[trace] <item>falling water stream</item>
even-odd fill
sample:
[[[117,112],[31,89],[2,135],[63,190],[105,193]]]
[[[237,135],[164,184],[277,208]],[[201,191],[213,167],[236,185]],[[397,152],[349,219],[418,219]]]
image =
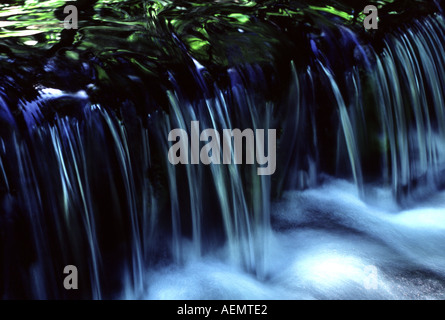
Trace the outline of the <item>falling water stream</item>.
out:
[[[445,24],[441,1],[345,1],[67,1],[24,1],[0,3],[0,296],[4,299],[403,299],[445,299]],[[202,128],[225,129],[277,129],[277,171],[272,176],[257,175],[257,165],[172,165],[167,159],[169,131],[179,127],[190,133],[190,121],[199,121]],[[364,30],[362,8],[370,2],[379,6],[379,30]],[[75,3],[79,10],[79,29],[63,29],[63,7]],[[79,290],[71,291],[63,289],[64,266],[75,265],[79,272]]]

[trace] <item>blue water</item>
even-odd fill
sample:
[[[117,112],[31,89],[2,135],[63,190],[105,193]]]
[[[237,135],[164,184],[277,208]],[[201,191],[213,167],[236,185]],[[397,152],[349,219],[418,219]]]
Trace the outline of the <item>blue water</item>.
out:
[[[110,299],[444,299],[445,276],[445,24],[442,1],[390,0],[379,1],[379,30],[365,31],[359,11],[365,2],[277,0],[239,1],[79,1],[79,30],[63,29],[63,7],[72,1],[15,1],[0,4],[0,297],[7,299]],[[169,131],[178,127],[190,132],[190,121],[199,121],[202,129],[277,129],[277,170],[273,176],[258,176],[255,165],[171,165],[167,159]],[[79,290],[67,291],[62,284],[64,266],[73,264],[79,268]]]
[[[148,271],[149,290],[141,296],[134,297],[131,292],[125,292],[122,298],[171,299],[445,299],[445,214],[445,192],[438,192],[412,208],[403,210],[394,202],[389,189],[373,187],[374,198],[369,204],[361,200],[354,184],[343,180],[331,180],[322,186],[310,190],[288,192],[281,201],[274,204],[272,208],[275,230],[269,234],[267,241],[266,268],[266,277],[262,280],[229,263],[227,248],[219,250],[200,259],[190,259],[181,266],[168,266]]]

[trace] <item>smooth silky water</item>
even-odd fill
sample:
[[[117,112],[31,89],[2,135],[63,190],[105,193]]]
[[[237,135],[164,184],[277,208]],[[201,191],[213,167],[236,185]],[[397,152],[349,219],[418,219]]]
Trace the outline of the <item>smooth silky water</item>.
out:
[[[0,296],[5,299],[360,299],[445,299],[445,21],[442,13],[443,1],[413,1],[271,1],[76,1],[9,1],[0,5]],[[171,165],[166,157],[170,146],[167,136],[174,127],[190,131],[190,121],[199,121],[202,128],[225,129],[277,129],[277,171],[271,176],[258,176],[256,165]],[[379,6],[379,30],[365,30],[361,11],[369,2]],[[79,10],[79,29],[63,29],[63,7],[75,3]],[[79,271],[79,290],[63,289],[64,266],[75,265]]]

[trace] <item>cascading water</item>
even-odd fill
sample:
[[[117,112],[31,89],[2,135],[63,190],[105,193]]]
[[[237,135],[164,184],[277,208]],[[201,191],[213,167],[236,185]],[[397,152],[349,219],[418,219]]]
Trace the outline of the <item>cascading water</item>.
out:
[[[114,298],[180,299],[445,298],[445,215],[445,100],[445,26],[441,1],[368,1],[379,6],[379,30],[365,31],[361,11],[369,2],[329,1],[220,1],[208,2],[132,1],[77,1],[80,29],[63,29],[63,8],[72,1],[13,1],[0,7],[0,294],[3,299],[25,298],[29,299]],[[258,175],[256,164],[171,165],[168,160],[168,133],[177,127],[191,134],[191,121],[199,121],[201,129],[277,129],[277,170],[272,176]],[[66,290],[63,286],[64,266],[75,265],[79,272],[79,290]]]

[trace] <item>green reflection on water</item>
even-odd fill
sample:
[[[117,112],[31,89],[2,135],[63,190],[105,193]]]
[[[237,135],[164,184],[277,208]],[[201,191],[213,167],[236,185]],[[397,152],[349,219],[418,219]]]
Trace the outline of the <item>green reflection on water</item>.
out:
[[[232,53],[232,60],[246,59],[240,56],[249,52],[246,62],[252,59],[267,59],[269,52],[261,53],[257,47],[264,47],[264,43],[274,43],[283,31],[278,29],[282,26],[293,26],[310,23],[312,28],[317,28],[317,21],[322,20],[325,25],[343,23],[361,28],[364,17],[360,1],[353,2],[349,0],[337,1],[332,0],[328,1],[315,0],[309,1],[276,1],[266,0],[248,1],[244,0],[184,1],[101,0],[88,2],[88,0],[68,1],[53,0],[43,1],[27,0],[25,1],[12,1],[8,4],[0,4],[0,45],[4,44],[44,50],[50,49],[61,41],[63,28],[64,6],[71,4],[79,6],[79,29],[75,33],[75,41],[64,44],[72,51],[85,50],[99,51],[114,47],[126,50],[143,51],[147,54],[159,58],[158,54],[166,54],[165,49],[158,46],[179,44],[170,38],[173,33],[183,43],[188,50],[203,62],[211,59],[227,64],[227,51]],[[404,7],[416,5],[420,8],[425,1],[407,0],[403,1],[385,0],[378,1],[370,0],[362,4],[373,3],[381,9],[388,7],[387,14],[393,16],[404,11]]]

